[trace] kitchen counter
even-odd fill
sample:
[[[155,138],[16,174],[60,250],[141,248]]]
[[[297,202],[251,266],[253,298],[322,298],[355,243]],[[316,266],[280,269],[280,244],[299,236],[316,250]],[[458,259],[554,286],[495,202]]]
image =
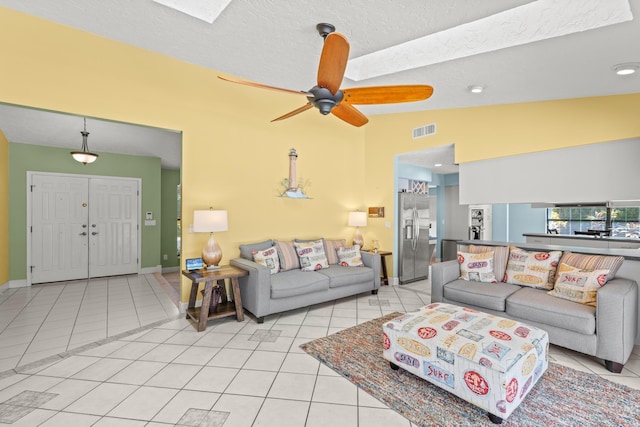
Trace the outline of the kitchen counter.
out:
[[[555,245],[568,246],[605,249],[640,249],[640,239],[613,237],[599,237],[583,235],[549,234],[541,233],[523,233],[527,243],[539,243],[549,245]]]

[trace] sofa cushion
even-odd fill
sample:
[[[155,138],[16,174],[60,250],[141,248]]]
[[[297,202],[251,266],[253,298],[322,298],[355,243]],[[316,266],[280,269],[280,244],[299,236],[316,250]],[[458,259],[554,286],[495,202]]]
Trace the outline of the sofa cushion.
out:
[[[358,267],[364,266],[360,252],[360,245],[355,245],[346,249],[345,247],[338,248],[337,253],[339,260],[339,264],[343,266],[347,266]]]
[[[496,278],[499,282],[504,280],[509,254],[509,246],[495,246],[473,245],[469,245],[468,252],[473,253],[494,252],[494,274]]]
[[[550,296],[545,290],[529,288],[524,288],[508,297],[506,307],[507,314],[522,319],[526,324],[527,320],[536,322],[589,335],[594,334],[596,325],[595,315],[596,309],[590,306]]]
[[[505,311],[507,298],[514,293],[520,290],[520,286],[500,282],[496,283],[489,283],[459,280],[455,280],[444,285],[443,294],[445,299],[464,305],[472,305],[478,307],[499,311]]]
[[[281,266],[281,271],[286,271],[300,268],[299,259],[296,250],[292,241],[288,242],[282,241],[275,241],[275,245],[278,252],[279,257]]]
[[[327,291],[329,287],[329,278],[316,272],[303,272],[300,270],[293,270],[284,272],[271,276],[271,299],[287,298],[295,296],[304,295],[320,291]]]
[[[497,282],[494,272],[494,251],[478,253],[458,252],[457,254],[461,274],[459,278],[463,280],[493,283]]]
[[[354,267],[338,265],[332,265],[327,269],[318,270],[316,273],[324,275],[330,279],[329,287],[333,288],[370,281],[373,287],[374,273],[374,269],[367,267]]]
[[[336,251],[340,248],[345,247],[346,243],[346,239],[339,239],[337,240],[325,240],[325,245],[327,260],[330,265],[339,263],[339,259]]]
[[[253,261],[253,253],[256,251],[260,251],[268,249],[274,245],[274,241],[270,239],[265,241],[251,244],[243,244],[239,245],[240,253],[241,257],[248,260]]]
[[[512,246],[511,245],[505,278],[505,282],[523,286],[527,286],[549,290],[553,288],[555,280],[555,271],[563,251],[528,251]]]
[[[549,295],[565,299],[579,303],[595,306],[597,299],[597,291],[607,283],[609,270],[605,269],[599,270],[590,270],[577,268],[561,263],[558,267],[554,289],[548,293]]]
[[[299,258],[300,266],[302,271],[314,271],[329,267],[325,252],[323,240],[317,240],[315,241],[303,242],[295,241],[294,245]]]
[[[270,269],[270,274],[277,274],[280,270],[280,263],[277,251],[273,246],[265,250],[258,251],[254,251],[253,256],[253,261],[266,267]]]
[[[620,256],[610,256],[598,255],[582,254],[565,251],[559,262],[579,269],[598,270],[604,269],[609,270],[608,277],[608,281],[614,278],[616,273],[624,261],[624,257]]]

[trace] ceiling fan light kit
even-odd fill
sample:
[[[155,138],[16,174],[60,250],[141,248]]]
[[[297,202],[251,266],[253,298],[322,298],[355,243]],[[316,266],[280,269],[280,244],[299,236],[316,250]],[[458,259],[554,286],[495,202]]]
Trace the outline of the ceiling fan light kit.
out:
[[[331,24],[319,22],[316,26],[317,32],[325,39],[318,68],[317,85],[307,91],[297,91],[265,85],[248,81],[217,76],[222,80],[250,86],[307,96],[308,103],[271,121],[277,121],[284,120],[314,107],[318,109],[322,115],[332,114],[351,125],[359,127],[367,123],[369,119],[352,105],[380,104],[412,102],[428,99],[433,94],[433,88],[428,85],[406,85],[361,87],[343,90],[339,89],[346,69],[350,47],[345,35],[335,32],[335,27]]]

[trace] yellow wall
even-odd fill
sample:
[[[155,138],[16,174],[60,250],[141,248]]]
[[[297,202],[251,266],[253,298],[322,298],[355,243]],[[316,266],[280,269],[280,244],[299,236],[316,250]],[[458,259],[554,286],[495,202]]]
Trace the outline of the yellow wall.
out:
[[[0,102],[4,102],[183,131],[182,208],[184,257],[198,256],[207,239],[206,235],[187,233],[193,210],[212,207],[229,210],[229,230],[216,236],[224,251],[223,263],[238,253],[237,244],[264,239],[323,236],[351,238],[353,230],[346,226],[347,211],[372,206],[385,206],[387,218],[370,220],[363,232],[367,241],[378,237],[382,248],[392,248],[393,227],[386,229],[383,222],[394,220],[393,160],[396,154],[455,142],[457,162],[463,162],[638,136],[640,132],[637,116],[640,94],[631,95],[376,116],[363,128],[352,128],[334,117],[324,117],[313,110],[279,123],[270,123],[271,119],[306,103],[303,97],[235,85],[218,80],[213,71],[6,9],[0,7],[0,39],[13,41],[3,45],[3,63],[0,81]],[[275,197],[288,171],[288,152],[291,147],[298,150],[298,175],[311,181],[308,192],[312,200],[288,200]],[[411,128],[433,122],[438,124],[438,135],[417,140],[411,140]]]
[[[351,237],[353,230],[346,226],[348,210],[365,209],[362,192],[363,183],[364,129],[351,127],[334,117],[323,117],[315,109],[279,123],[270,123],[271,119],[305,104],[307,98],[230,84],[217,79],[216,72],[6,9],[0,7],[0,39],[13,41],[3,44],[3,64],[0,81],[0,102],[4,102],[183,131],[182,178],[183,257],[198,257],[209,235],[187,233],[193,210],[211,207],[229,210],[229,231],[216,235],[224,253],[223,263],[238,254],[238,244],[268,238]],[[297,163],[298,177],[309,179],[308,200],[288,200],[276,197],[282,180],[288,176],[289,148],[296,148],[299,155]]]
[[[9,201],[8,162],[8,142],[2,130],[0,130],[0,287],[9,281],[9,255],[8,251],[9,243]]]
[[[393,248],[393,226],[390,230],[384,227],[384,222],[394,218],[394,155],[444,145],[455,144],[455,161],[460,163],[582,145],[640,137],[640,121],[637,116],[640,109],[640,94],[585,98],[433,111],[374,116],[366,127],[365,181],[365,200],[372,206],[385,206],[385,219],[369,221],[368,232],[379,237],[381,248]],[[431,136],[413,140],[411,129],[431,123],[437,123],[437,133]]]

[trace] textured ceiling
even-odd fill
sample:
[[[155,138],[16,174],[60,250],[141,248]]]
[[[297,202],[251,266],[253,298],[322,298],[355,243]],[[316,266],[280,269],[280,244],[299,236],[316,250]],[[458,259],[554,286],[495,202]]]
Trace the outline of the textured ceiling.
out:
[[[395,45],[469,24],[485,18],[521,7],[541,11],[516,25],[507,20],[503,26],[504,41],[517,38],[514,32],[547,32],[553,20],[546,14],[558,0],[447,0],[406,0],[399,2],[360,0],[291,1],[277,0],[233,0],[212,25],[149,0],[29,0],[0,0],[0,5],[214,69],[220,72],[266,84],[305,91],[314,85],[322,42],[314,27],[318,22],[330,22],[349,39],[351,47],[351,60]],[[395,84],[429,84],[435,88],[434,96],[422,102],[381,106],[361,106],[366,115],[396,112],[453,108],[640,92],[640,73],[624,77],[616,76],[611,69],[615,64],[640,61],[640,25],[637,19],[599,28],[507,47],[441,62],[356,82],[345,78],[343,87]],[[605,21],[622,12],[608,9],[621,3],[636,17],[640,11],[640,0],[620,1],[562,0],[563,7],[578,11],[566,27],[579,31],[585,20]],[[454,38],[443,47],[458,53],[460,40]],[[476,43],[489,35],[488,31],[476,30],[471,39]],[[468,91],[470,85],[483,85],[487,89],[478,96]],[[292,109],[298,107],[298,100],[292,99]],[[274,110],[274,117],[284,112]]]

